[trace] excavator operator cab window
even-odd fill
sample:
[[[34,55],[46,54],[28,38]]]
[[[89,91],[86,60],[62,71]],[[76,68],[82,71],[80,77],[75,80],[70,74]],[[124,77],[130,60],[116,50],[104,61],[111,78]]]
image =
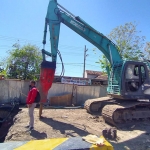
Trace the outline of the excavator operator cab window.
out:
[[[126,89],[129,93],[130,90],[130,92],[134,92],[138,90],[139,88],[139,66],[134,64],[129,64],[127,67],[125,75],[125,81],[126,79],[125,83],[126,82],[125,86],[126,84]]]
[[[144,66],[141,65],[140,69],[141,73],[141,83],[143,84],[145,82],[146,76],[146,72]]]
[[[138,66],[131,64],[129,64],[126,71],[126,76],[125,74],[126,78],[127,79],[139,79],[139,70]]]
[[[135,66],[134,69],[134,76],[138,77],[139,79],[139,70],[138,66]]]
[[[129,92],[135,92],[139,90],[139,89],[145,81],[146,79],[146,71],[144,65],[141,65],[137,64],[139,65],[132,64],[128,64],[127,69],[126,67],[125,78],[125,83],[126,91]]]

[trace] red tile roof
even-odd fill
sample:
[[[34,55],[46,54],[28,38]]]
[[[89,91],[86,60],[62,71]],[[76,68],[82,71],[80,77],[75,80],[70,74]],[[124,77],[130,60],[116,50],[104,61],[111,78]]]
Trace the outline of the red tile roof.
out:
[[[95,77],[94,79],[107,80],[108,79],[107,75],[106,75],[102,72],[98,71],[86,70],[86,73],[90,75],[97,75],[96,79]]]
[[[108,79],[107,75],[102,75],[95,78],[96,79],[107,80]]]
[[[99,71],[86,70],[86,73],[92,75],[102,75],[103,73]]]

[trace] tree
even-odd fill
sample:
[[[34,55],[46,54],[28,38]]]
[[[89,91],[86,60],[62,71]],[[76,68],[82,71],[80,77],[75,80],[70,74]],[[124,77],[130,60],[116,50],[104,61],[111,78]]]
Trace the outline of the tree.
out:
[[[146,59],[150,60],[150,42],[147,42],[145,48],[144,49],[147,55],[145,55],[145,59]]]
[[[108,36],[109,39],[115,43],[121,56],[123,60],[139,60],[143,59],[143,53],[142,51],[144,44],[145,37],[144,36],[140,36],[140,31],[137,31],[137,24],[134,22],[130,22],[128,23],[124,23],[126,24],[117,27],[112,30]],[[106,69],[104,68],[108,65],[109,66],[111,65],[107,63],[109,62],[107,61],[105,56],[104,56],[97,62],[101,64],[102,69]]]
[[[7,76],[8,78],[21,79],[37,79],[36,74],[40,74],[40,65],[42,60],[42,56],[41,52],[37,46],[29,44],[22,47],[18,44],[14,44],[12,50],[8,51],[9,56],[5,62],[6,65],[7,63],[7,66],[5,66],[7,72]]]

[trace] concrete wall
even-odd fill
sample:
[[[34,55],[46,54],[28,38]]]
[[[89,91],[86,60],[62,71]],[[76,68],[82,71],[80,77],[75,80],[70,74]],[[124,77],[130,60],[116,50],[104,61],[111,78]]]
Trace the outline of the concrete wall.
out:
[[[106,91],[106,86],[77,86],[73,87],[73,85],[69,84],[53,83],[51,88],[48,93],[48,99],[53,96],[58,96],[66,94],[71,93],[73,92],[74,98],[73,97],[73,102],[78,104],[82,104],[88,99],[92,98],[96,98],[104,96],[106,96],[107,92]],[[26,99],[26,96],[28,92],[29,81],[10,80],[0,80],[0,103],[5,102],[3,101],[7,102],[12,98],[16,97],[20,98],[21,102],[24,103],[25,103]],[[38,88],[38,83],[37,86]]]
[[[0,103],[3,103],[3,101],[8,102],[10,101],[10,99],[15,97],[20,98],[21,102],[23,102],[24,103],[26,99],[26,96],[28,92],[29,83],[28,81],[12,80],[0,80]]]
[[[73,88],[73,85],[69,84],[62,84],[54,83],[48,93],[48,99],[50,99],[50,97],[54,96],[58,96],[70,93],[72,93],[73,90],[74,99],[73,97],[73,102],[77,104],[84,104],[84,102],[88,99],[102,97],[107,95],[107,91],[106,86],[77,86]]]

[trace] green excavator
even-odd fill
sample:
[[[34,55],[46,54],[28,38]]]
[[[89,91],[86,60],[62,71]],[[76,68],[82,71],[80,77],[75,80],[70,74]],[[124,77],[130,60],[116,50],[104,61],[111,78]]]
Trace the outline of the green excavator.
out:
[[[61,54],[58,49],[60,28],[60,24],[62,23],[91,43],[99,49],[107,58],[111,65],[111,70],[107,66],[108,78],[108,89],[107,87],[108,96],[95,99],[90,99],[85,102],[84,106],[89,113],[97,112],[101,111],[103,118],[108,122],[114,125],[142,119],[150,119],[150,101],[149,103],[150,95],[150,65],[149,61],[137,61],[123,60],[119,54],[117,46],[109,39],[101,33],[96,30],[78,16],[74,15],[58,3],[57,0],[50,0],[49,3],[47,13],[45,20],[45,27],[44,32],[43,45],[47,44],[46,43],[46,39],[47,27],[49,27],[50,34],[51,52],[46,51],[43,47],[42,54],[43,52],[43,61],[41,65],[41,69],[40,82],[42,86],[42,91],[46,94],[48,90],[51,86],[54,76],[56,66],[57,56]],[[48,55],[52,57],[52,61],[50,62],[45,60],[45,55]]]

